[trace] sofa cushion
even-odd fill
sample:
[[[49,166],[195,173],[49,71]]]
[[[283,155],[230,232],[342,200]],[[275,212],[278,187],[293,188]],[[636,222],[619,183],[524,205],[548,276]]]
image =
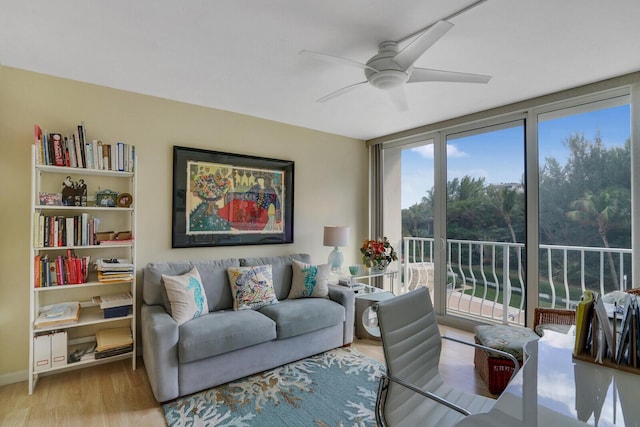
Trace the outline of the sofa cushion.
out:
[[[274,321],[256,311],[251,310],[233,311],[229,310],[213,312],[195,319],[180,326],[178,349],[180,363],[186,363],[211,357],[275,339],[276,335],[276,327]]]
[[[171,275],[181,275],[191,270],[195,265],[198,269],[207,298],[209,312],[232,308],[233,302],[227,276],[227,268],[239,265],[239,260],[235,258],[200,261],[165,262],[149,263],[143,270],[143,289],[142,294],[145,305],[163,305],[170,314],[170,305],[161,278],[162,274]]]
[[[182,275],[176,276],[172,276],[163,274],[162,278],[167,294],[171,308],[171,315],[176,322],[180,325],[188,321],[208,313],[208,309],[207,300],[197,268],[193,267],[190,271]]]
[[[264,307],[258,310],[258,311],[276,322],[277,339],[283,339],[304,334],[339,324],[345,321],[345,310],[343,306],[331,300],[322,298],[301,298],[303,299],[286,300],[280,301],[278,304]]]
[[[330,265],[326,264],[317,266],[292,260],[292,282],[290,291],[288,295],[288,299],[293,299],[307,297],[320,297],[324,298],[328,297],[328,281],[330,269]]]
[[[273,287],[272,274],[271,265],[263,265],[259,266],[239,267],[232,267],[227,270],[232,294],[234,301],[233,309],[238,310],[257,309],[264,306],[278,303]]]
[[[272,265],[272,274],[275,292],[278,300],[283,300],[287,298],[290,291],[292,276],[292,260],[297,260],[306,263],[312,263],[309,254],[294,254],[290,255],[267,257],[240,258],[240,266]]]

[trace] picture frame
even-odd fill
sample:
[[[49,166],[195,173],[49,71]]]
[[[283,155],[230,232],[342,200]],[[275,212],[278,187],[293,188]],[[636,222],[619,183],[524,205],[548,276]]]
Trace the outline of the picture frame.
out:
[[[130,207],[133,201],[133,196],[129,193],[119,193],[116,199],[116,204],[117,206],[122,208],[126,208]]]
[[[116,201],[118,193],[108,189],[107,189],[96,192],[96,199],[95,206],[100,207],[116,207]]]
[[[293,243],[294,195],[294,162],[292,161],[177,146],[173,146],[172,238],[172,248],[275,244]]]

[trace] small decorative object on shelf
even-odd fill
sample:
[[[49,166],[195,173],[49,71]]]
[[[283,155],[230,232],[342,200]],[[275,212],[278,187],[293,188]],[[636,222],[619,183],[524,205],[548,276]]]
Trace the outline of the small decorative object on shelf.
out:
[[[62,206],[62,195],[61,193],[39,192],[39,204],[42,206]]]
[[[116,201],[116,205],[119,207],[127,208],[132,205],[133,199],[133,198],[131,194],[127,193],[120,193],[117,197]]]
[[[87,184],[84,179],[79,179],[78,182],[73,182],[70,176],[66,176],[65,180],[62,183],[61,196],[62,194],[62,204],[66,206],[87,206]]]
[[[107,190],[101,190],[96,193],[96,206],[105,207],[116,207],[116,201],[118,193],[114,191],[106,189]]]
[[[397,260],[397,254],[388,240],[386,236],[381,239],[373,240],[364,240],[360,250],[362,254],[362,261],[365,266],[370,268],[376,272],[384,272],[390,263]]]

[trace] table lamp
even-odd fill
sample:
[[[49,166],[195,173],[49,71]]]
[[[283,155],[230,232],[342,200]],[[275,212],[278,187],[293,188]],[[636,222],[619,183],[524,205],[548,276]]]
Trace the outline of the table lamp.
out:
[[[333,246],[334,248],[329,255],[328,261],[332,271],[336,272],[340,270],[344,259],[345,258],[338,247],[347,246],[349,242],[349,237],[350,227],[346,226],[324,226],[324,233],[323,246]]]

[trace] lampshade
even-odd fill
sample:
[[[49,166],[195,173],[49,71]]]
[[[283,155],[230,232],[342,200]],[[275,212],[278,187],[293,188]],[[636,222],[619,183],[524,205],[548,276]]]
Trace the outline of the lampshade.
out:
[[[324,226],[324,233],[323,246],[329,246],[336,247],[347,246],[349,242],[350,227],[346,226]]]
[[[328,258],[328,262],[331,266],[332,271],[338,272],[341,268],[344,258],[343,254],[340,251],[339,246],[348,246],[350,228],[346,226],[324,226],[324,233],[323,246],[330,246],[334,247]]]

